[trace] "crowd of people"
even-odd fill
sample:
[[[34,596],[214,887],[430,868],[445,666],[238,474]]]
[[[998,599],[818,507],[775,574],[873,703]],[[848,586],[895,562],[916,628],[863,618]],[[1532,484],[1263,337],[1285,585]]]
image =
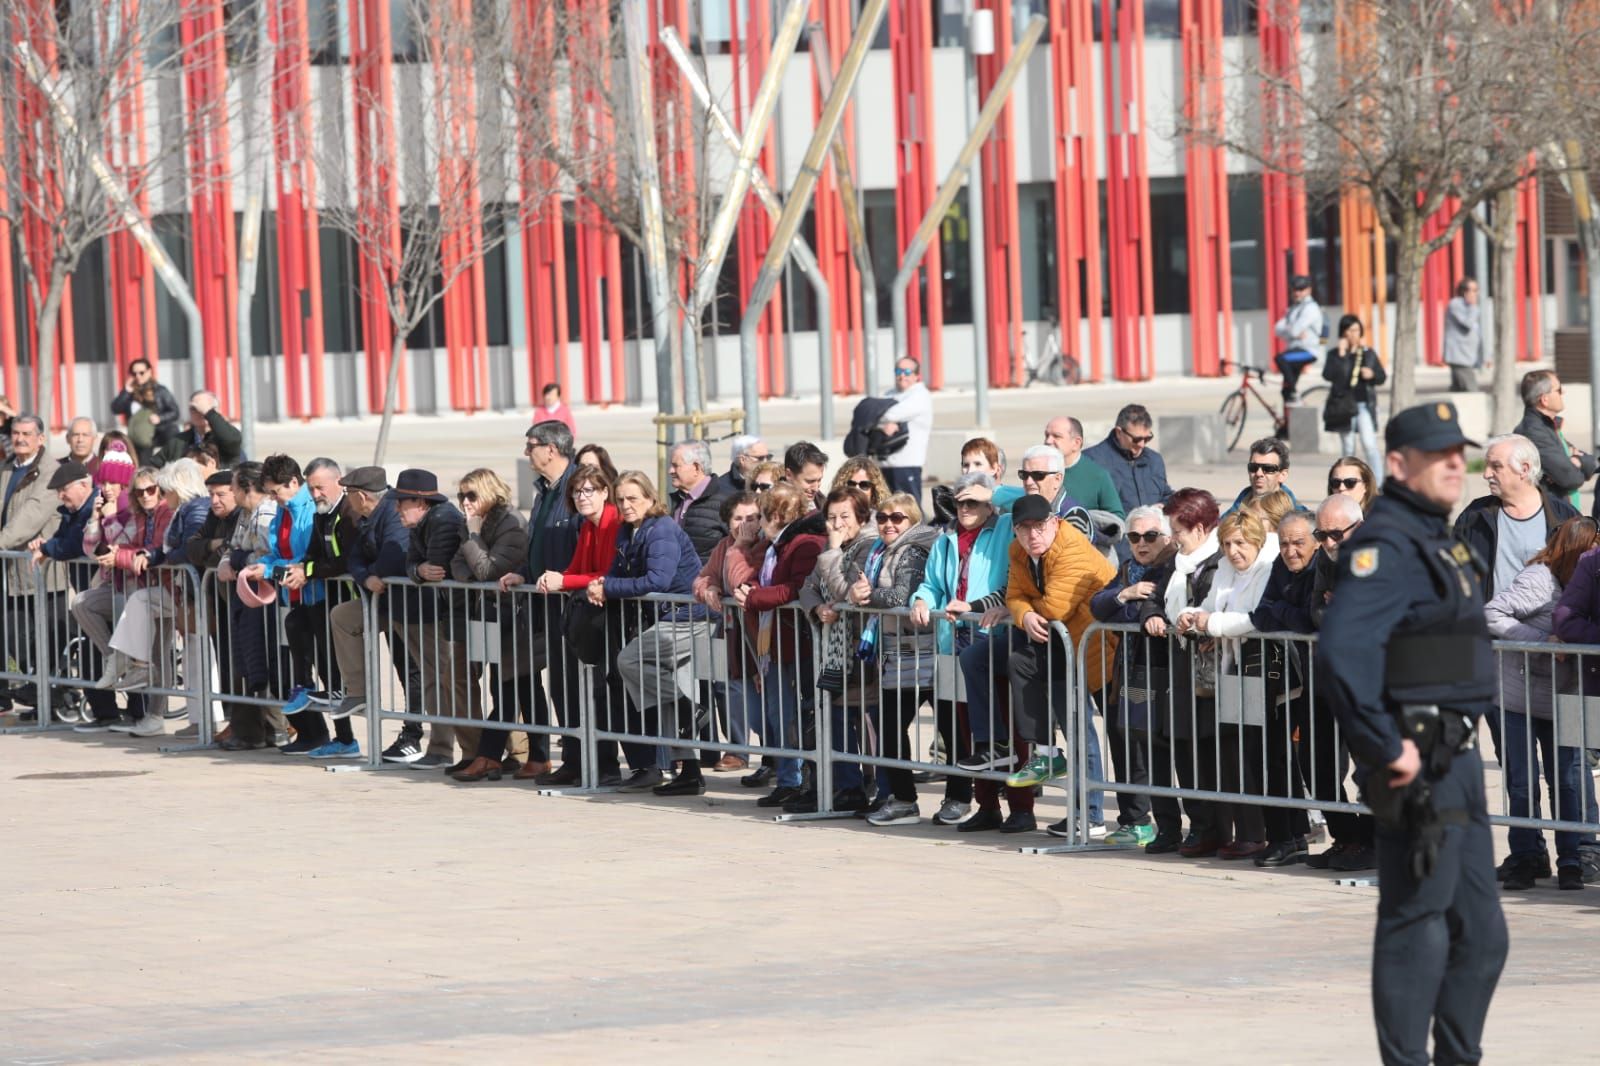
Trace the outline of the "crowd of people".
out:
[[[32,553],[5,565],[6,655],[21,676],[80,633],[83,704],[53,707],[80,731],[159,736],[182,669],[214,668],[217,701],[186,704],[188,736],[213,714],[218,748],[340,760],[363,755],[350,719],[369,712],[370,671],[392,672],[407,716],[380,758],[473,783],[509,778],[565,787],[590,779],[626,794],[701,795],[709,772],[738,773],[763,807],[815,812],[826,779],[831,807],[885,828],[921,820],[919,783],[943,789],[931,821],[963,833],[1037,831],[1036,794],[1074,765],[1075,656],[1089,697],[1081,733],[1090,778],[1117,783],[1114,817],[1091,790],[1082,826],[1063,818],[1043,829],[1167,854],[1352,871],[1373,868],[1373,819],[1350,808],[1349,761],[1304,641],[1261,634],[1315,634],[1336,589],[1339,554],[1383,487],[1369,458],[1340,456],[1304,503],[1292,492],[1289,446],[1270,437],[1249,446],[1245,486],[1230,500],[1168,482],[1148,409],[1125,405],[1105,439],[1087,447],[1077,418],[1051,418],[1011,475],[1004,451],[982,436],[961,445],[959,479],[922,491],[929,413],[915,360],[899,361],[894,403],[879,411],[879,440],[910,440],[899,466],[864,454],[834,459],[807,440],[777,450],[756,436],[733,437],[725,469],[702,440],[672,448],[666,485],[615,465],[603,445],[578,442],[571,413],[551,390],[523,442],[535,494],[525,515],[494,470],[473,469],[449,492],[428,469],[343,468],[329,457],[244,459],[208,393],[192,396],[188,422],[179,424],[171,396],[136,367],[120,410],[150,435],[70,424],[65,458],[51,457],[39,418],[15,415],[0,476],[0,549]],[[1468,504],[1455,524],[1460,543],[1482,560],[1490,626],[1503,640],[1600,644],[1600,534],[1567,497],[1596,465],[1560,436],[1561,383],[1542,370],[1524,379],[1525,423],[1486,447],[1487,495]],[[1597,822],[1585,751],[1555,723],[1560,697],[1600,696],[1600,659],[1505,652],[1502,712],[1491,724],[1513,816],[1538,817],[1541,766],[1557,819]],[[1541,833],[1515,829],[1502,877],[1511,890],[1553,874]],[[1600,875],[1588,836],[1558,832],[1554,870],[1563,889]],[[1342,324],[1340,378],[1365,382],[1358,322]],[[1171,789],[1302,801],[1296,806],[1153,795]],[[833,739],[828,777],[807,757],[824,713]],[[588,707],[601,734],[586,776],[580,722]],[[1311,853],[1311,807],[1325,805],[1329,848]],[[53,694],[24,681],[6,697],[30,709]],[[33,649],[34,610],[46,611],[51,648]],[[925,714],[945,774],[918,743]],[[1370,454],[1371,425],[1357,417],[1350,442]]]

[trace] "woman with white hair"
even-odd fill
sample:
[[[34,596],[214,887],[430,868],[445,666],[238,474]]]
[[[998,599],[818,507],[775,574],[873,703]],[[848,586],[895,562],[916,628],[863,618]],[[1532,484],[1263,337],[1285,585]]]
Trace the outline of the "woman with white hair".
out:
[[[191,591],[185,575],[171,568],[182,567],[191,575],[183,549],[184,541],[198,532],[208,512],[209,498],[201,468],[194,460],[183,459],[160,469],[155,476],[156,485],[173,515],[164,532],[159,546],[134,558],[134,573],[151,575],[149,583],[131,594],[109,642],[112,654],[107,670],[118,690],[171,686],[176,677],[170,672],[173,656],[154,654],[171,646],[172,623]],[[161,661],[164,669],[156,678],[151,676],[151,662]]]

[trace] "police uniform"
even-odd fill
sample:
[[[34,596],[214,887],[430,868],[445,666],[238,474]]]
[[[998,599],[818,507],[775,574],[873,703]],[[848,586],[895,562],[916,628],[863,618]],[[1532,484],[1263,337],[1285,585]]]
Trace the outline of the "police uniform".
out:
[[[1348,746],[1357,760],[1364,798],[1380,818],[1376,838],[1380,896],[1374,946],[1372,990],[1381,1057],[1385,1064],[1428,1064],[1428,1032],[1432,1021],[1436,1063],[1477,1063],[1486,1013],[1507,952],[1508,939],[1495,876],[1482,767],[1474,736],[1479,718],[1490,710],[1496,694],[1491,642],[1484,618],[1483,561],[1453,536],[1446,509],[1390,479],[1362,525],[1340,551],[1338,581],[1321,630],[1317,663]],[[1388,451],[1410,446],[1433,452],[1473,443],[1463,436],[1453,404],[1417,406],[1395,415],[1385,430]],[[1403,735],[1417,741],[1423,767],[1410,789],[1389,789],[1387,765],[1401,755]]]

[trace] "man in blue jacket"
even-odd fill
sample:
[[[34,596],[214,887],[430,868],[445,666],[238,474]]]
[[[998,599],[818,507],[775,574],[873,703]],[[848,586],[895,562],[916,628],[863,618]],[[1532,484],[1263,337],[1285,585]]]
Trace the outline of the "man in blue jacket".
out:
[[[1162,506],[1172,494],[1162,456],[1150,446],[1154,436],[1151,415],[1143,405],[1129,403],[1118,412],[1115,425],[1104,441],[1085,449],[1082,454],[1109,474],[1127,513],[1141,506]],[[1126,545],[1118,545],[1124,560],[1128,557]]]

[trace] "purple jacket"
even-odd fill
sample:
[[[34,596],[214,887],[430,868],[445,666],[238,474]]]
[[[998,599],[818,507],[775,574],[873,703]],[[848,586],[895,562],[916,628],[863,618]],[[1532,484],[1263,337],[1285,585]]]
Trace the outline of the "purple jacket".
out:
[[[1554,632],[1564,643],[1578,645],[1600,645],[1600,547],[1585,553],[1580,559],[1571,579],[1565,585],[1553,616]],[[1582,690],[1585,695],[1600,695],[1600,656],[1589,655],[1582,658]]]

